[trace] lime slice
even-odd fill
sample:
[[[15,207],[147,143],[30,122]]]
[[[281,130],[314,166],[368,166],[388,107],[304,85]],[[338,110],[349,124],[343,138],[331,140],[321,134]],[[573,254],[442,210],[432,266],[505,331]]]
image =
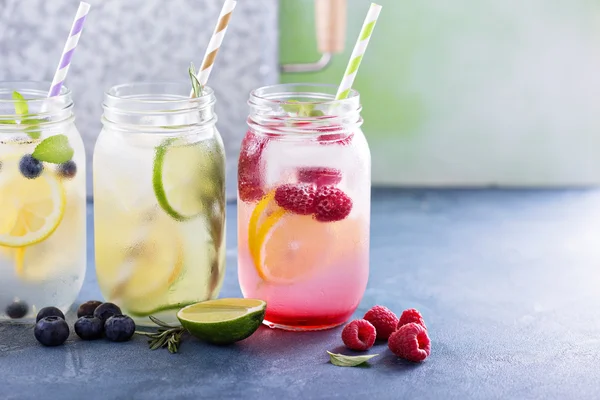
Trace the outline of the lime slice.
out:
[[[174,139],[169,139],[156,148],[156,152],[153,169],[153,186],[156,199],[163,210],[175,220],[184,221],[197,217],[205,211],[205,199],[213,199],[220,189],[220,184],[224,177],[218,176],[218,168],[213,167],[215,163],[209,151],[203,147],[201,143],[191,144],[180,144]]]
[[[247,338],[253,334],[261,324],[264,318],[266,309],[266,302],[256,299],[248,299],[230,298],[206,301],[185,307],[178,312],[177,316],[183,327],[193,335],[203,340],[217,344],[230,344]]]

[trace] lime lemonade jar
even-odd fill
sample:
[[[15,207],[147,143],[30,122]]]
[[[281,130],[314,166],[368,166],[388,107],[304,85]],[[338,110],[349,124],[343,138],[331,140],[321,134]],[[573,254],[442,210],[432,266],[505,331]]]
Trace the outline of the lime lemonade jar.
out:
[[[366,139],[361,130],[360,102],[358,92],[352,90],[346,99],[334,101],[336,87],[327,85],[285,84],[257,89],[250,94],[249,129],[242,143],[238,171],[238,211],[239,281],[244,296],[267,301],[265,323],[270,326],[291,330],[313,330],[334,327],[347,321],[357,307],[365,291],[369,269],[370,181],[370,153]]]
[[[86,193],[85,154],[82,140],[74,123],[73,102],[70,91],[64,85],[55,97],[46,98],[49,83],[33,82],[0,82],[0,320],[15,319],[29,322],[41,308],[52,305],[66,312],[75,300],[82,286],[86,269]]]
[[[116,303],[139,324],[152,324],[147,316],[154,315],[168,322],[176,322],[176,312],[185,305],[214,298],[218,295],[224,275],[225,237],[225,160],[223,143],[215,125],[217,118],[214,112],[215,96],[210,87],[204,87],[202,96],[189,98],[190,85],[182,83],[141,83],[115,86],[105,94],[104,103],[103,127],[96,144],[93,163],[96,271],[100,288],[106,300]]]

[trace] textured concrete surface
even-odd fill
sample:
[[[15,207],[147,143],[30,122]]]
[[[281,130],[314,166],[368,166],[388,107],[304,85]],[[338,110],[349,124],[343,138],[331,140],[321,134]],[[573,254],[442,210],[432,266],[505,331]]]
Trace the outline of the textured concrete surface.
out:
[[[0,325],[0,399],[60,398],[65,399],[175,399],[198,398],[223,399],[285,398],[458,399],[596,399],[600,397],[600,245],[600,191],[407,191],[375,190],[373,203],[371,275],[366,295],[356,315],[362,315],[370,306],[381,303],[397,311],[417,306],[426,317],[432,342],[432,356],[419,366],[396,359],[383,344],[370,350],[381,354],[367,368],[341,368],[330,365],[325,350],[341,351],[340,329],[310,333],[293,333],[261,328],[254,336],[233,346],[215,347],[191,339],[184,342],[177,356],[164,351],[150,352],[141,337],[127,343],[83,342],[72,336],[64,347],[48,349],[37,345],[30,326]],[[240,296],[236,275],[235,206],[229,205],[228,269],[222,296]],[[88,278],[80,300],[98,297],[91,263]]]
[[[88,173],[91,178],[93,148],[101,128],[102,103],[104,91],[117,84],[150,81],[188,81],[187,71],[191,61],[200,67],[204,53],[213,31],[223,2],[219,0],[86,0],[92,6],[66,82],[74,96],[77,125],[84,140],[88,159]],[[228,158],[228,195],[233,199],[236,193],[237,159],[240,144],[246,131],[248,93],[254,88],[278,82],[278,0],[245,0],[238,3],[208,83],[215,91],[217,102],[215,110],[219,118],[218,127],[223,138]],[[0,80],[22,80],[51,81],[60,57],[79,0],[0,0]],[[92,180],[88,179],[89,195]]]

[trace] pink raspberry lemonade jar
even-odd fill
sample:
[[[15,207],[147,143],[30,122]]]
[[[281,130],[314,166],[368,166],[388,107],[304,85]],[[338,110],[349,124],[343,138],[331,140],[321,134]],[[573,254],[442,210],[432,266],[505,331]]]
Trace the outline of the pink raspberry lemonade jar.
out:
[[[241,288],[245,297],[262,299],[268,303],[265,321],[268,326],[291,330],[314,330],[335,327],[347,321],[356,309],[365,291],[369,270],[369,247],[371,166],[369,146],[361,130],[360,102],[359,93],[353,90],[345,100],[334,101],[336,87],[328,85],[296,84],[281,84],[257,89],[250,94],[249,129],[242,143],[238,171],[238,271]]]

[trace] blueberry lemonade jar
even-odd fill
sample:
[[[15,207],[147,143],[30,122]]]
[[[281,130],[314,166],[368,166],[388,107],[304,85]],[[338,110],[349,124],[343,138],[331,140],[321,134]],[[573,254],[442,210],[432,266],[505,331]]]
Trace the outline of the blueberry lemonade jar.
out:
[[[73,102],[70,91],[63,86],[56,97],[46,98],[48,83],[26,82],[0,82],[0,320],[15,319],[29,322],[42,307],[53,305],[66,312],[75,300],[81,288],[86,270],[86,205],[85,154],[82,140],[74,123]]]
[[[352,91],[346,99],[334,101],[336,87],[327,85],[285,84],[257,89],[250,94],[249,129],[242,143],[238,173],[238,211],[239,281],[245,297],[258,298],[267,301],[266,323],[270,326],[293,330],[310,330],[334,327],[347,321],[357,307],[364,293],[368,278],[369,262],[370,190],[370,154],[367,142],[361,130],[359,93]]]
[[[96,271],[101,290],[106,300],[116,303],[139,324],[151,324],[147,316],[154,315],[167,322],[177,322],[175,315],[182,306],[217,297],[224,275],[225,237],[225,161],[223,143],[215,125],[217,118],[214,112],[215,96],[210,88],[204,87],[201,97],[189,99],[190,86],[183,83],[142,83],[114,86],[104,96],[103,129],[96,144],[93,162]]]

